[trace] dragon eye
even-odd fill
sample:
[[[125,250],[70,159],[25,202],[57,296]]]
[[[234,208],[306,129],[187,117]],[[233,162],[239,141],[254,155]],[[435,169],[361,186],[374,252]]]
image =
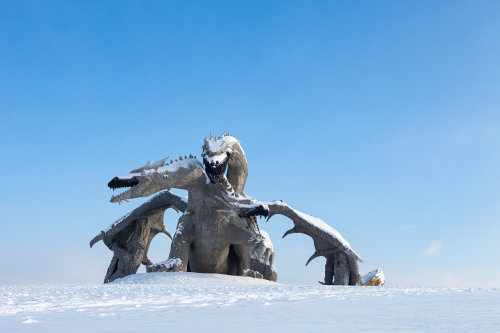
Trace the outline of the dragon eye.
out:
[[[226,150],[226,154],[229,158],[231,156],[231,152],[227,151]]]

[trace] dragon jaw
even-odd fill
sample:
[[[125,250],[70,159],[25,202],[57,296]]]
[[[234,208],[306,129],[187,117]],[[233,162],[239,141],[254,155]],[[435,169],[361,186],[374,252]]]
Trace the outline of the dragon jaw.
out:
[[[150,176],[144,171],[141,173],[131,173],[131,174],[119,177],[115,177],[108,183],[108,187],[114,190],[120,188],[129,188],[121,193],[117,195],[112,196],[110,202],[115,203],[121,203],[121,201],[127,201],[127,199],[135,198],[140,197],[145,197],[155,193],[151,186],[152,180]]]
[[[231,153],[228,151],[221,155],[207,156],[207,155],[203,157],[203,161],[205,168],[206,173],[211,183],[215,184],[215,183],[219,182],[225,173],[226,169]]]

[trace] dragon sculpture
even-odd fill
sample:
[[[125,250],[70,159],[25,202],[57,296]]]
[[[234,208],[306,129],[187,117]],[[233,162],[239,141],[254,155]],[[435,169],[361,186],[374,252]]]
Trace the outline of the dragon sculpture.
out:
[[[381,269],[362,280],[358,270],[358,261],[362,261],[339,232],[320,219],[295,210],[282,201],[260,202],[243,193],[248,174],[247,160],[239,141],[225,132],[222,136],[206,138],[202,147],[203,165],[192,155],[167,163],[165,159],[138,168],[123,176],[113,178],[108,184],[111,189],[128,188],[125,192],[112,197],[111,202],[120,203],[129,199],[155,195],[148,201],[118,220],[91,240],[90,246],[101,240],[114,254],[105,277],[105,283],[137,272],[141,264],[145,264],[147,272],[177,272],[188,271],[204,273],[217,273],[262,278],[273,281],[277,281],[277,273],[274,264],[274,252],[272,243],[267,233],[257,225],[257,216],[264,216],[269,220],[273,215],[280,214],[290,218],[295,225],[282,236],[300,232],[311,237],[314,242],[315,251],[306,264],[320,256],[326,257],[324,285],[375,285],[380,284]],[[163,232],[172,238],[163,223],[163,214],[168,207],[183,213],[178,222],[176,231],[173,237],[169,256],[166,261],[154,264],[147,257],[149,246],[154,236]],[[169,192],[171,188],[188,190],[187,199]]]

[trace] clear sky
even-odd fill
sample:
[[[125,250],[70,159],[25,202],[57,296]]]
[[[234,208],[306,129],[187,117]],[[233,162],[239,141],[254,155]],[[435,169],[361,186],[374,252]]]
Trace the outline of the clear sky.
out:
[[[120,206],[108,202],[113,192],[105,186],[112,177],[166,156],[200,155],[204,136],[229,131],[240,140],[250,162],[246,193],[260,200],[284,200],[293,207],[321,218],[340,231],[366,262],[359,267],[363,274],[377,267],[384,269],[389,285],[500,287],[500,64],[500,1],[265,1],[190,2],[184,1],[1,1],[0,6],[0,220],[0,283],[101,282],[112,254],[101,242],[90,250],[87,243],[101,230],[142,202],[138,198]],[[292,222],[276,216],[269,223],[260,222],[274,242],[279,280],[283,282],[315,283],[323,278],[324,258],[303,267],[313,250],[312,241],[302,234],[280,239]],[[153,241],[150,257],[154,262],[167,259],[170,241],[162,234]],[[178,216],[168,211],[164,221],[173,233]]]

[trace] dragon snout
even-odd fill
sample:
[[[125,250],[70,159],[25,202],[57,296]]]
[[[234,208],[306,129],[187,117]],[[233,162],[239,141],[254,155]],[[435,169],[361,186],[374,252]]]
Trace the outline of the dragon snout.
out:
[[[129,178],[125,179],[117,177],[115,177],[108,183],[108,187],[112,189],[120,188],[125,187],[132,187],[138,184],[139,184],[139,178],[134,176],[134,177]]]

